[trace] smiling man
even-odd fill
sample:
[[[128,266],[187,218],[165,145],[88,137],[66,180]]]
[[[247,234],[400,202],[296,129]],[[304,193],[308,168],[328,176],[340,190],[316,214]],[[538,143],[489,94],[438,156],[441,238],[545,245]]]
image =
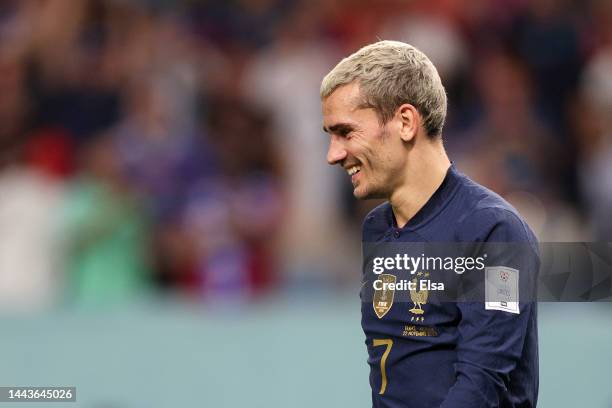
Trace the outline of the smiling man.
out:
[[[473,408],[484,407],[520,408],[536,406],[538,385],[537,311],[533,296],[527,295],[523,288],[532,289],[539,266],[537,239],[517,211],[498,195],[474,182],[457,170],[446,154],[442,139],[447,103],[445,90],[435,67],[423,53],[408,44],[391,41],[381,41],[365,47],[341,61],[323,80],[321,90],[324,130],[331,136],[327,159],[330,164],[342,166],[349,174],[357,199],[382,198],[388,200],[368,214],[363,224],[363,242],[380,244],[417,243],[445,243],[520,244],[521,251],[493,251],[482,271],[465,273],[490,284],[500,293],[509,294],[516,302],[507,302],[497,298],[491,301],[434,302],[426,291],[409,290],[412,302],[393,301],[393,293],[374,293],[374,298],[362,295],[362,324],[369,356],[373,407]],[[395,282],[398,274],[384,273],[383,283]],[[373,272],[364,267],[364,280],[369,283]],[[414,278],[429,276],[429,270],[421,270]],[[516,282],[515,290],[507,282]]]

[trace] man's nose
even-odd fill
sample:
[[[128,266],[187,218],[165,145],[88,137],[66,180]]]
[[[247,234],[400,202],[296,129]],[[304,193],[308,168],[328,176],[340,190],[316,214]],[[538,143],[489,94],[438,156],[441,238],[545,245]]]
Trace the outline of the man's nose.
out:
[[[332,135],[331,138],[327,154],[327,160],[330,165],[334,165],[344,160],[347,156],[347,152],[342,143],[337,136]]]

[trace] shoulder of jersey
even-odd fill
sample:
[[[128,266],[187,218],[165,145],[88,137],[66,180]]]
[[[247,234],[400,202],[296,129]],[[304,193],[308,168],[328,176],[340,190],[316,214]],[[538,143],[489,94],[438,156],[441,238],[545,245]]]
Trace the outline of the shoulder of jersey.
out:
[[[379,205],[369,212],[365,218],[362,225],[362,241],[375,241],[383,235],[388,229],[390,225],[390,205],[388,201]]]

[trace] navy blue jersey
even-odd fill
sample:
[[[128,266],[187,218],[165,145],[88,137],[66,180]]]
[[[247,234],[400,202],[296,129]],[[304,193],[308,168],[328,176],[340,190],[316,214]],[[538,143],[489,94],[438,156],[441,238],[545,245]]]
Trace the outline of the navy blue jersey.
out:
[[[366,336],[373,406],[395,408],[483,408],[488,407],[517,408],[536,407],[538,389],[537,304],[533,298],[518,302],[516,312],[490,309],[481,301],[437,302],[414,295],[410,301],[386,300],[378,310],[372,299],[365,299],[362,292],[362,326]],[[442,184],[423,207],[405,226],[398,228],[389,202],[378,206],[366,218],[363,225],[363,243],[370,243],[498,243],[522,243],[522,256],[516,256],[512,251],[497,253],[487,260],[487,264],[519,271],[521,279],[537,274],[539,266],[538,246],[535,236],[514,208],[498,195],[474,182],[451,166]],[[468,279],[472,272],[466,272],[456,279]],[[364,282],[371,282],[370,276],[364,276]],[[371,270],[364,268],[364,274],[372,274]]]

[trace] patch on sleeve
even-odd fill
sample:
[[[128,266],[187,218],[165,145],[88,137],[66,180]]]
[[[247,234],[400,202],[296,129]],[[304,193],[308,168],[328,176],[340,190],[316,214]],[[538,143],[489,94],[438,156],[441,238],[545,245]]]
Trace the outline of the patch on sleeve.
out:
[[[485,267],[485,310],[496,310],[519,314],[519,270],[504,266]]]

